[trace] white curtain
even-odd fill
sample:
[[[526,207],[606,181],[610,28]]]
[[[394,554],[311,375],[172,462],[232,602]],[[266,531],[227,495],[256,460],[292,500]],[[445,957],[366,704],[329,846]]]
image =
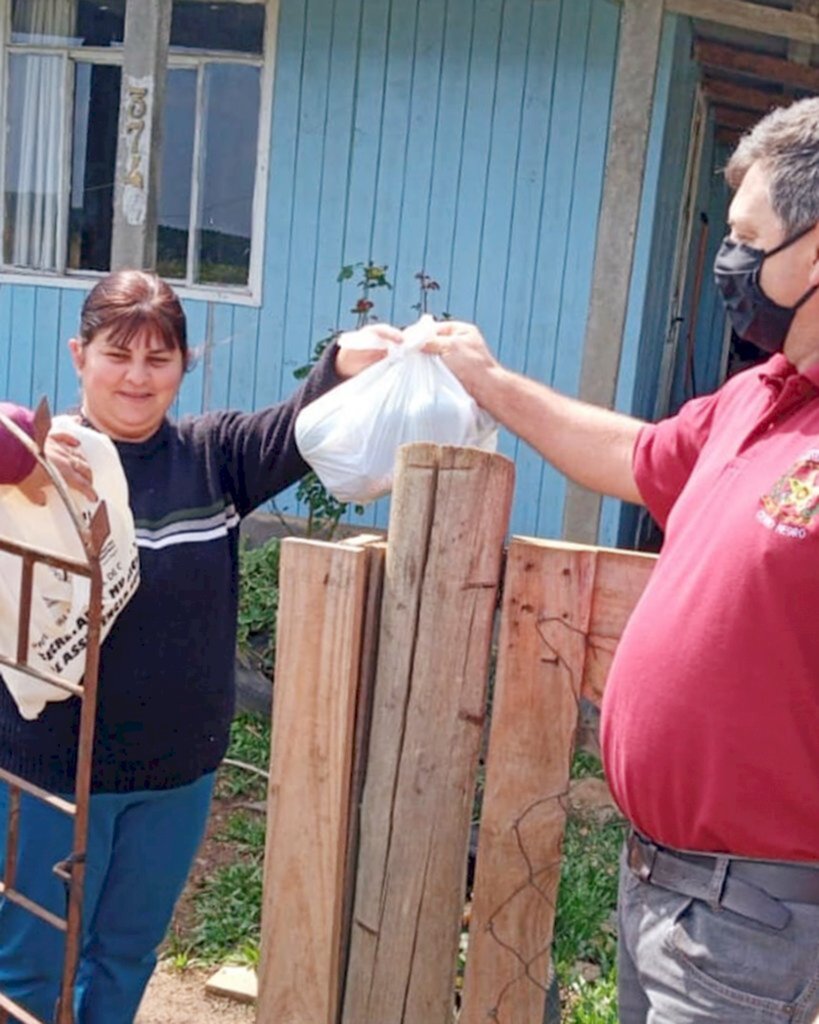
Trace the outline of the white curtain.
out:
[[[9,122],[6,193],[13,197],[11,262],[16,266],[48,270],[60,269],[62,261],[57,251],[59,189],[63,171],[63,139],[66,98],[64,94],[65,56],[55,55],[12,54],[10,59]],[[76,18],[76,0],[25,0],[14,5],[13,39],[37,45],[60,44],[64,46],[74,30]]]

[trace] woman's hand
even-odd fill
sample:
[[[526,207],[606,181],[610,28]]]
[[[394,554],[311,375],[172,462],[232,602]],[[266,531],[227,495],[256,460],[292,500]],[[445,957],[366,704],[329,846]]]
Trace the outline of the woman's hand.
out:
[[[386,356],[387,342],[402,343],[402,332],[396,328],[386,324],[374,323],[354,331],[345,332],[341,337],[356,347],[339,347],[335,358],[335,370],[339,376],[345,378],[354,376]]]
[[[93,474],[90,466],[79,449],[80,443],[72,434],[56,432],[49,435],[45,443],[45,456],[51,464],[60,474],[68,487],[77,491],[91,501],[97,501],[97,496],[93,488]],[[22,493],[33,503],[42,506],[47,502],[45,488],[51,484],[51,479],[43,468],[38,464],[35,468],[18,486]]]

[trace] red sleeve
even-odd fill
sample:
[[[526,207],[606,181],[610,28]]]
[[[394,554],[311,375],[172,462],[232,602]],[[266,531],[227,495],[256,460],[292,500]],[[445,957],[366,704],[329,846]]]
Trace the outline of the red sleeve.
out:
[[[718,401],[718,393],[691,400],[686,403],[676,415],[655,424],[647,424],[640,432],[633,452],[633,467],[636,482],[644,503],[659,525],[664,528],[669,514],[686,483],[709,435]]]
[[[0,421],[0,484],[16,484],[23,480],[34,468],[34,458]],[[0,413],[12,420],[30,435],[33,435],[33,414],[25,408],[8,403],[0,403]]]

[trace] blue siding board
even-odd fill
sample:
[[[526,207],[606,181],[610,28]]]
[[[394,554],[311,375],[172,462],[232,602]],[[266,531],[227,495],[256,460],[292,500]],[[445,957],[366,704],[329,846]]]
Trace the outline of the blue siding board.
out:
[[[9,381],[11,348],[12,344],[12,317],[13,291],[12,287],[5,285],[0,287],[0,400],[4,400],[10,396],[10,386]]]
[[[57,388],[58,360],[59,290],[52,288],[36,288],[35,293],[34,332],[34,350],[32,370],[31,398],[35,405],[44,395],[52,407]]]
[[[290,286],[290,246],[294,208],[294,180],[295,176],[306,9],[299,4],[285,1],[280,6],[275,74],[265,252],[263,296],[259,333],[260,341],[254,404],[260,408],[281,395],[283,380],[283,343],[285,332],[286,297]]]
[[[188,341],[191,357],[190,368],[184,377],[174,413],[179,418],[190,415],[196,415],[202,412],[204,403],[205,353],[207,329],[207,303],[198,301],[184,301],[183,306],[186,314]]]
[[[373,229],[378,166],[387,70],[387,45],[390,17],[390,5],[372,0],[364,0],[362,11],[358,81],[354,118],[352,126],[353,148],[350,166],[343,252],[343,264],[382,259],[379,253],[373,252]],[[342,317],[346,317],[348,295],[345,289],[342,301]]]
[[[18,287],[13,290],[11,321],[12,328],[9,365],[9,379],[8,394],[10,400],[21,404],[30,405],[32,398],[31,390],[34,349],[34,333],[36,289]]]
[[[451,312],[454,316],[468,316],[468,310],[453,309],[451,288],[454,251],[456,205],[461,171],[462,141],[466,119],[469,66],[469,48],[465,43],[473,38],[474,4],[448,0],[444,27],[443,54],[434,124],[434,144],[431,184],[427,208],[426,241],[423,263],[425,271],[440,282],[441,288],[433,308],[436,313]]]
[[[392,306],[394,322],[404,324],[415,319],[420,310],[412,308],[421,302],[415,274],[425,269],[428,215],[432,183],[436,142],[435,113],[438,102],[443,53],[444,6],[435,0],[420,0],[416,28],[413,78],[402,185],[402,196],[398,211],[397,246],[394,261]],[[434,300],[428,307],[431,312],[441,308]]]
[[[228,408],[231,383],[231,352],[233,341],[233,315],[235,307],[223,304],[213,304],[209,359],[206,365],[209,371],[209,379],[207,385],[207,410],[213,410]]]
[[[399,237],[402,205],[407,187],[410,127],[415,66],[415,52],[418,12],[417,2],[394,5],[390,19],[377,171],[373,210],[372,238],[369,253],[375,261],[389,266],[392,282],[400,288],[403,269],[399,263]],[[372,296],[376,304],[376,312],[380,317],[391,321],[395,319],[394,292],[388,296],[382,292]],[[408,310],[402,309],[397,318],[403,322],[408,320]]]
[[[254,385],[258,339],[258,325],[259,319],[257,310],[246,306],[238,306],[234,308],[233,321],[233,334],[231,346],[231,363],[230,384],[228,396],[228,407],[248,410],[253,407]]]
[[[58,361],[56,387],[53,408],[58,411],[63,411],[77,406],[80,401],[80,390],[77,376],[68,347],[68,340],[78,335],[80,324],[80,317],[82,305],[87,293],[71,289],[60,290],[60,297],[58,322],[55,326],[58,339]]]
[[[555,346],[554,384],[561,390],[576,394],[582,362],[582,348],[591,290],[598,217],[602,197],[603,177],[619,24],[619,10],[608,4],[593,4],[590,8],[584,55],[584,75],[574,156],[574,176],[572,184],[559,316]],[[566,482],[549,467],[544,467],[538,502],[537,533],[544,535],[561,535]]]
[[[491,115],[494,109],[499,67],[499,45],[503,4],[500,0],[483,0],[476,7],[469,62],[466,113],[459,166],[454,231],[448,287],[449,309],[457,317],[474,318],[477,298],[477,281],[475,263],[481,253],[483,213],[487,199],[488,174],[492,140]]]
[[[361,0],[336,0],[329,59],[325,138],[322,160],[322,180],[319,216],[319,231],[316,248],[312,321],[308,333],[311,346],[338,326],[350,324],[350,315],[345,308],[343,316],[340,305],[341,289],[335,284],[343,261],[344,231],[344,215],[349,167],[352,151],[351,126],[356,95],[357,47]]]

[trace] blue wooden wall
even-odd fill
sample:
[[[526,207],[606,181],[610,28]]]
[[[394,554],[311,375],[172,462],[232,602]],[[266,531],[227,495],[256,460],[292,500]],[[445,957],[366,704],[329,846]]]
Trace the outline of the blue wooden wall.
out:
[[[352,326],[356,288],[336,281],[341,264],[371,260],[388,265],[393,291],[373,295],[379,317],[403,324],[416,317],[417,273],[423,269],[441,283],[430,310],[477,321],[504,363],[568,392],[577,391],[599,210],[620,11],[612,0],[281,0],[276,61],[262,306],[254,307],[186,301],[192,343],[202,354],[182,387],[177,413],[223,406],[258,407],[277,400],[294,388],[293,372],[330,328]],[[682,115],[692,90],[674,18],[667,18],[641,230],[642,264],[635,269],[628,342],[617,403],[627,408],[650,393],[662,335],[663,298],[654,261],[668,247],[657,205],[673,207],[675,176],[662,147],[684,148]],[[0,290],[0,390],[14,400],[29,402],[45,392],[58,409],[76,401],[76,385],[63,342],[74,332],[83,293],[74,289],[1,285]],[[512,528],[516,532],[556,537],[561,531],[564,481],[525,446],[504,435],[501,449],[516,459],[517,483]],[[386,525],[387,507],[384,501],[367,510],[362,522]],[[291,494],[278,502],[284,512],[298,512]],[[616,533],[619,509],[609,511],[608,534]]]

